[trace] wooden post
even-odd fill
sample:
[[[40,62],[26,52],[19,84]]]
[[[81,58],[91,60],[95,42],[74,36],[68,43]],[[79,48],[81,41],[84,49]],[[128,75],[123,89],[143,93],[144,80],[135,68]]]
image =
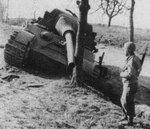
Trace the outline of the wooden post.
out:
[[[130,41],[133,42],[134,42],[134,25],[133,16],[134,10],[135,0],[131,0],[131,4],[130,15]]]

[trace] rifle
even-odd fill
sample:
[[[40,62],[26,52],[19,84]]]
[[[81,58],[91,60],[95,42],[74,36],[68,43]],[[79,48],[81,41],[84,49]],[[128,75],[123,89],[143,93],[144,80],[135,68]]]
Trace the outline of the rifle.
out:
[[[148,49],[148,44],[147,42],[144,53],[141,60],[141,67],[143,65],[146,54],[146,53]]]

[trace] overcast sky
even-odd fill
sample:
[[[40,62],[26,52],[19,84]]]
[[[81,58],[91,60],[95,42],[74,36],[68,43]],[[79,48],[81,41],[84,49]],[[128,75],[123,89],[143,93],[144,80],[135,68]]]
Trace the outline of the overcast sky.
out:
[[[29,18],[33,17],[33,14],[34,10],[37,10],[36,17],[41,16],[43,15],[45,10],[47,10],[49,11],[55,8],[58,8],[63,10],[66,8],[72,10],[72,11],[77,13],[78,11],[77,6],[75,2],[77,0],[36,0],[39,1],[35,4],[32,2],[35,0],[10,0],[9,7],[9,17],[25,17]],[[150,0],[135,0],[136,3],[135,8],[135,27],[138,28],[150,28]],[[91,14],[93,11],[97,9],[98,5],[95,1],[99,1],[97,0],[90,0],[91,10],[90,8],[88,19],[89,23],[99,23],[106,24],[107,22],[107,17],[101,15],[100,11],[99,11],[95,13]],[[129,26],[128,13],[121,15],[116,17],[112,22],[113,25],[118,25]]]

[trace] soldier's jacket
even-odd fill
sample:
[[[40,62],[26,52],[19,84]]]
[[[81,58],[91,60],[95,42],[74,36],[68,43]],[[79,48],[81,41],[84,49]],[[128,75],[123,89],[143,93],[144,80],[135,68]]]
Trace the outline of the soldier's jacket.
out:
[[[123,83],[128,83],[129,84],[133,83],[137,83],[138,77],[140,73],[141,69],[141,60],[135,55],[134,55],[127,57],[127,59],[126,60],[122,71],[125,75],[126,76],[122,78]]]

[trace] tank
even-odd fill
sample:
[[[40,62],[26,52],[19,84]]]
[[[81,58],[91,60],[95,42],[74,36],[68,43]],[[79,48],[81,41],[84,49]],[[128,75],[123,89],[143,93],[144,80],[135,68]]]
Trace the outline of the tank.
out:
[[[74,56],[76,36],[77,31],[78,27],[78,18],[71,15],[58,9],[54,9],[53,11],[49,12],[46,11],[43,17],[29,23],[23,28],[19,30],[13,32],[5,47],[4,52],[4,58],[6,63],[13,66],[21,68],[23,67],[30,66],[37,69],[51,73],[65,72],[71,74],[74,66]],[[95,53],[96,51],[94,39],[96,35],[92,30],[92,25],[87,25],[86,29],[86,33],[84,38],[85,42],[84,52],[83,65],[83,71],[88,74],[95,78],[97,78],[106,75],[106,71],[104,72],[103,68],[100,62],[102,62],[102,57],[99,62],[95,61]]]

